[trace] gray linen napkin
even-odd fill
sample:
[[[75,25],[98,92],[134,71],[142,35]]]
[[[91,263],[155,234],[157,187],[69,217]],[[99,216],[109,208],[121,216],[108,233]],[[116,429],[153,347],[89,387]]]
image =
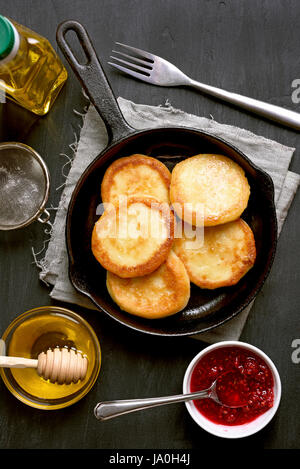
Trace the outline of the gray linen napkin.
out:
[[[214,120],[189,114],[174,108],[168,103],[163,106],[153,106],[137,104],[120,97],[118,101],[123,115],[130,125],[137,129],[171,125],[191,127],[207,131],[233,144],[246,154],[255,164],[265,170],[272,177],[274,184],[278,223],[280,231],[300,182],[300,176],[288,170],[295,148],[287,147],[243,129],[218,123]],[[68,261],[65,243],[65,223],[68,204],[73,190],[79,177],[88,165],[107,144],[107,136],[104,124],[91,104],[87,112],[83,117],[84,120],[79,141],[74,152],[71,169],[67,178],[51,232],[51,237],[44,258],[40,260],[35,256],[36,263],[40,269],[40,279],[49,285],[53,286],[50,296],[54,299],[79,305],[92,309],[97,309],[89,299],[75,291],[69,280],[68,273]],[[225,340],[238,340],[253,303],[234,319],[208,333],[204,333],[193,337],[209,343]]]

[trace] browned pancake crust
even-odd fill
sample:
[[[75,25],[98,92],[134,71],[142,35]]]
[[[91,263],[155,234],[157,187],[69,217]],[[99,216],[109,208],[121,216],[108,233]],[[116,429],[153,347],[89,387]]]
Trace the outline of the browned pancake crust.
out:
[[[129,278],[147,275],[157,269],[166,259],[171,249],[174,237],[175,221],[174,216],[167,204],[161,204],[149,198],[136,197],[132,197],[128,199],[125,209],[129,212],[131,207],[138,206],[144,208],[149,213],[153,210],[153,216],[162,224],[162,228],[164,232],[162,236],[156,238],[149,233],[147,237],[135,239],[129,238],[125,238],[119,235],[118,225],[116,231],[116,237],[110,236],[110,227],[113,219],[118,219],[120,210],[120,206],[112,207],[108,208],[96,223],[93,230],[91,244],[93,253],[98,262],[107,270],[123,278]],[[138,224],[133,216],[132,222]]]
[[[196,247],[193,249],[187,243],[187,238],[183,237],[174,239],[174,250],[183,262],[187,270],[191,282],[202,288],[211,289],[234,285],[252,268],[255,262],[256,254],[255,240],[252,230],[244,220],[239,219],[232,222],[214,227],[208,227],[204,229],[204,241],[203,246]]]
[[[247,206],[250,194],[250,188],[243,169],[239,165],[229,158],[222,155],[210,154],[199,154],[184,160],[177,164],[172,171],[170,191],[170,200],[177,215],[185,221],[196,226],[213,226],[226,223],[238,219]]]
[[[112,298],[122,310],[134,315],[150,319],[161,318],[172,315],[184,309],[189,300],[190,294],[190,282],[185,267],[179,258],[171,251],[165,262],[154,272],[146,276],[137,278],[125,279],[120,278],[107,271],[107,288]]]
[[[115,161],[109,166],[104,175],[101,186],[101,194],[103,203],[118,203],[119,196],[130,196],[152,197],[161,202],[165,202],[169,203],[169,190],[171,178],[171,173],[165,165],[157,159],[140,154],[135,154],[128,157],[122,157]]]

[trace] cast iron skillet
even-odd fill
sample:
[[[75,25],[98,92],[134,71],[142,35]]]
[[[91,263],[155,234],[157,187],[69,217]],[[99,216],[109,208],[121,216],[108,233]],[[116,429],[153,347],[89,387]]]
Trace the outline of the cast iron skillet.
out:
[[[132,128],[124,119],[86,31],[82,25],[75,21],[67,21],[59,25],[57,32],[57,42],[92,102],[106,125],[109,141],[107,148],[92,162],[82,175],[73,193],[68,209],[66,229],[66,237],[69,260],[69,273],[71,281],[76,290],[90,298],[99,309],[122,324],[135,330],[154,335],[169,336],[185,336],[208,331],[224,323],[238,314],[249,304],[261,288],[269,272],[275,254],[277,234],[277,227],[274,200],[274,190],[271,178],[256,166],[239,150],[221,139],[195,129],[182,127],[155,128],[141,131]],[[100,188],[101,182],[106,169],[115,159],[136,153],[140,153],[159,158],[171,171],[176,163],[187,157],[200,153],[219,153],[228,156],[240,165],[245,170],[251,189],[251,194],[248,206],[243,216],[254,232],[257,249],[257,257],[255,265],[237,285],[230,287],[213,290],[205,290],[192,285],[190,302],[183,311],[166,319],[148,320],[130,315],[120,310],[110,297],[106,288],[106,272],[93,257],[91,250],[91,235],[94,224],[99,217],[96,213],[97,206],[101,203]],[[86,64],[80,63],[75,56],[66,38],[66,33],[71,30],[75,32],[86,56]]]

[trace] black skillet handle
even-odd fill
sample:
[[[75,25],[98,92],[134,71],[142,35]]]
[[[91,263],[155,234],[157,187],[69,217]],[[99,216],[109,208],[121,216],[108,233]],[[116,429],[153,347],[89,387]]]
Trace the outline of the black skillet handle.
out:
[[[86,30],[79,22],[73,20],[69,20],[60,24],[57,29],[57,42],[64,55],[72,68],[105,124],[108,133],[109,143],[120,139],[127,136],[135,131],[125,120],[122,114],[115,97],[100,63],[94,48]],[[66,34],[69,30],[75,32],[84,51],[87,61],[85,64],[79,63],[66,39]]]

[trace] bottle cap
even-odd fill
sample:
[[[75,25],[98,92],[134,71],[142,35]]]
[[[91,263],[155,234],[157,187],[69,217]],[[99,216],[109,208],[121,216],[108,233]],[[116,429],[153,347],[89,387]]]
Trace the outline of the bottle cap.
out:
[[[5,17],[0,15],[0,60],[1,60],[7,57],[13,49],[15,40],[15,36],[13,28],[10,22]]]

